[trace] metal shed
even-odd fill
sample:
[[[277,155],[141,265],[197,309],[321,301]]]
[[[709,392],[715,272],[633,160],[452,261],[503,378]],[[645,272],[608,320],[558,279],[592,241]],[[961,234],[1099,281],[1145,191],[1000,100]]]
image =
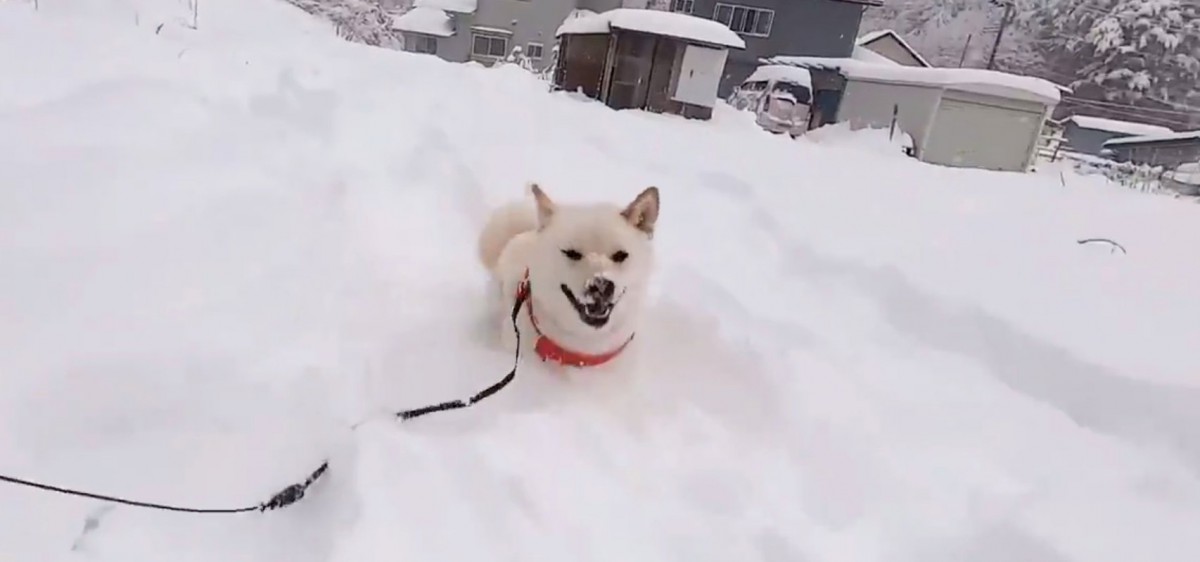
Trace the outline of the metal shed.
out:
[[[1114,139],[1146,135],[1171,134],[1173,130],[1163,126],[1081,115],[1073,115],[1065,120],[1064,133],[1070,152],[1093,155],[1100,155],[1105,142]]]
[[[766,60],[774,64],[788,64],[835,72],[846,78],[837,107],[836,121],[849,121],[853,127],[889,127],[894,118],[898,127],[912,137],[915,156],[922,161],[956,167],[970,167],[1008,171],[1027,171],[1033,163],[1043,124],[1059,101],[1059,90],[1053,83],[1040,79],[987,70],[946,68],[924,68],[876,64],[850,59],[826,59],[810,57],[777,57]]]
[[[744,48],[745,43],[738,35],[720,23],[680,13],[622,8],[600,13],[577,13],[568,18],[556,32],[560,42],[558,59],[554,75],[554,86],[559,89],[579,91],[615,109],[644,109],[656,112],[678,114],[689,118],[710,119],[716,101],[718,88],[730,48]]]
[[[1127,162],[1172,168],[1184,164],[1200,162],[1200,131],[1184,131],[1113,139],[1104,143],[1104,148],[1112,151],[1114,159],[1119,162]]]

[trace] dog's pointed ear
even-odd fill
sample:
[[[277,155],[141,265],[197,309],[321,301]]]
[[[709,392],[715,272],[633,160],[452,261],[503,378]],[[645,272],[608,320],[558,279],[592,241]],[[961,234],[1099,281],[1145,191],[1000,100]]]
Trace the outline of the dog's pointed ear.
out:
[[[658,188],[653,186],[645,189],[620,213],[632,226],[644,232],[649,236],[653,237],[656,222],[659,215],[660,200]]]
[[[529,189],[535,200],[537,206],[538,226],[539,230],[545,228],[548,224],[556,208],[555,204],[536,183],[530,183]]]

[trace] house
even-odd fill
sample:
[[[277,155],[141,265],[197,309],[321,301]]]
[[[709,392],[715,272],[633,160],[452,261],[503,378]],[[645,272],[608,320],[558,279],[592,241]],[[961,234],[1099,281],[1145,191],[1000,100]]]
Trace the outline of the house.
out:
[[[746,39],[746,49],[731,53],[720,85],[719,96],[725,97],[756,69],[761,58],[782,55],[832,57],[848,57],[852,55],[865,9],[882,5],[882,0],[670,0],[670,10],[713,19],[725,24]]]
[[[896,64],[875,64],[848,58],[836,59],[812,57],[773,57],[763,62],[770,64],[788,64],[808,68],[813,77],[814,111],[822,114],[824,123],[847,121],[854,127],[889,127],[893,122],[912,137],[914,155],[922,161],[950,166],[1025,172],[1032,166],[1044,123],[1060,100],[1060,90],[1053,83],[1037,78],[979,69],[909,67]]]
[[[1066,119],[1063,133],[1067,144],[1067,150],[1076,153],[1099,156],[1105,142],[1113,139],[1147,135],[1168,134],[1174,132],[1166,127],[1090,116],[1074,115]]]
[[[729,28],[717,22],[681,13],[640,9],[619,8],[601,13],[581,13],[567,19],[555,32],[560,42],[553,80],[555,88],[583,93],[615,109],[644,109],[656,112],[677,114],[692,118],[709,119],[716,101],[718,87],[730,49],[743,49],[746,43]]]
[[[864,49],[903,66],[920,67],[928,68],[933,66],[898,34],[894,30],[886,29],[868,33],[861,36],[856,40],[856,49]],[[854,58],[862,58],[862,54],[858,53]]]
[[[851,57],[864,11],[870,7],[882,5],[882,0],[483,0],[416,0],[412,9],[393,18],[393,27],[405,38],[405,50],[433,54],[450,61],[463,62],[473,60],[489,65],[511,54],[515,47],[520,47],[534,68],[539,70],[550,64],[557,27],[577,10],[598,13],[620,8],[640,9],[658,8],[718,21],[742,37],[747,47],[731,52],[719,85],[719,96],[724,97],[754,70],[759,58],[781,54],[833,57]]]
[[[549,64],[555,40],[553,33],[576,7],[576,0],[416,0],[411,9],[393,18],[392,25],[404,38],[406,51],[431,54],[452,62],[474,61],[490,65],[512,54],[518,46],[535,69],[540,69]],[[577,0],[584,4],[589,0]]]
[[[1187,131],[1156,134],[1119,138],[1106,141],[1103,145],[1104,149],[1111,150],[1113,159],[1119,162],[1127,162],[1157,166],[1173,169],[1183,164],[1200,162],[1200,131]]]

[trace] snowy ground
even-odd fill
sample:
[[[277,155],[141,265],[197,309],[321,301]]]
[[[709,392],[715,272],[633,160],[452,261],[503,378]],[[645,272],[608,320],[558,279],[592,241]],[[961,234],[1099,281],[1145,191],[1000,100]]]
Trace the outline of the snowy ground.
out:
[[[276,0],[202,0],[197,31],[182,0],[89,0],[0,2],[0,451],[0,472],[155,501],[218,507],[257,503],[331,454],[334,470],[301,505],[268,514],[199,517],[117,507],[79,541],[98,504],[0,484],[0,560],[357,562],[409,560],[968,561],[1195,561],[1200,554],[1200,317],[1199,206],[1103,186],[1095,179],[944,169],[883,153],[868,135],[825,134],[793,142],[758,131],[748,116],[722,108],[710,123],[608,109],[546,88],[516,68],[486,69],[340,42],[328,27]],[[351,432],[347,425],[383,412],[463,395],[501,376],[511,358],[490,345],[482,310],[484,277],[474,260],[475,229],[489,206],[518,195],[533,179],[562,200],[627,199],[650,183],[663,190],[659,268],[640,369],[607,377],[560,379],[529,361],[512,387],[477,409],[402,425],[378,418]],[[1129,254],[1075,241],[1092,236],[1118,239]]]

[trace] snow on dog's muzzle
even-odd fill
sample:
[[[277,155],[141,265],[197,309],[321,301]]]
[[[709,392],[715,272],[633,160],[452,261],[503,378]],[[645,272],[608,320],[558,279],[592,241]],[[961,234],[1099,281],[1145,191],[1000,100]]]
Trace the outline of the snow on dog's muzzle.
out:
[[[594,328],[603,327],[608,321],[612,311],[618,301],[615,283],[608,278],[597,276],[590,279],[585,285],[582,298],[577,298],[566,284],[560,286],[562,291],[578,314],[582,322]]]

